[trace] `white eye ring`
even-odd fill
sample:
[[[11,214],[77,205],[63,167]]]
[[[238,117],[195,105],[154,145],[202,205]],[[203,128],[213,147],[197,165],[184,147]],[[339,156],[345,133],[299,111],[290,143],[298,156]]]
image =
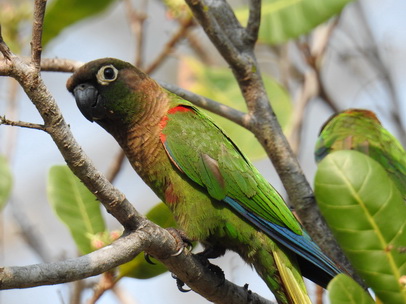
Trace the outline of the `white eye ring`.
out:
[[[102,85],[107,85],[112,82],[116,80],[118,75],[118,71],[112,64],[101,67],[97,73],[96,77],[98,82]]]

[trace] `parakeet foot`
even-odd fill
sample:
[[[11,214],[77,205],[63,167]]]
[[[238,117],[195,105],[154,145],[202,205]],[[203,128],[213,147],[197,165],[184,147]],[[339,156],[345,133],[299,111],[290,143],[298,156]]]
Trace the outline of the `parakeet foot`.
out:
[[[150,259],[150,255],[148,253],[144,252],[144,258],[146,262],[152,265],[156,265],[156,263],[155,263]]]
[[[246,283],[246,285],[245,283],[243,287],[246,291],[247,289],[247,303],[250,303],[252,300],[252,292],[249,288],[249,284]]]
[[[217,247],[208,247],[202,252],[198,253],[194,255],[198,260],[212,272],[221,279],[219,286],[223,285],[225,281],[225,276],[223,270],[218,266],[211,263],[210,263],[208,259],[212,259],[217,258],[221,256],[225,253],[225,250],[221,248]]]
[[[177,247],[178,251],[173,254],[170,255],[172,256],[176,256],[180,255],[183,251],[185,247],[188,248],[192,248],[193,246],[192,242],[187,236],[184,231],[174,228],[166,228],[166,229],[175,239],[177,243]]]
[[[191,240],[187,238],[186,234],[182,231],[174,228],[166,228],[166,229],[175,239],[177,243],[177,251],[173,254],[170,255],[172,256],[176,256],[180,255],[183,251],[185,247],[190,249],[194,246],[193,245]],[[156,265],[152,260],[151,262],[150,256],[148,253],[144,253],[144,258],[146,262],[152,265]]]
[[[216,258],[224,254],[224,250],[220,251],[217,247],[217,249],[213,247],[209,247],[202,252],[194,255],[195,258],[217,276],[220,277],[221,281],[219,285],[217,286],[221,286],[225,281],[225,277],[224,273],[220,267],[216,265],[212,264],[207,260],[210,258]],[[188,292],[192,289],[185,289],[182,287],[186,284],[175,275],[173,273],[172,276],[176,281],[177,286],[180,292]]]
[[[185,283],[181,280],[174,274],[172,272],[172,276],[176,281],[176,285],[177,283],[178,290],[184,293],[191,291],[191,289],[184,289],[183,286],[185,286]]]

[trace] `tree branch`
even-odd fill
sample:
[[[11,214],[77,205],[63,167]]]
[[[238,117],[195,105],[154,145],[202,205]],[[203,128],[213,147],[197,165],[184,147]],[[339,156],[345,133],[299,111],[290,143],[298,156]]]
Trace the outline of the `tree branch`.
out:
[[[45,11],[47,0],[35,0],[34,9],[34,19],[32,32],[31,53],[31,60],[35,68],[38,72],[40,69],[40,65],[42,49],[42,33]]]
[[[223,104],[213,100],[191,92],[187,90],[181,88],[175,85],[169,84],[161,81],[157,81],[161,86],[167,90],[202,108],[214,113],[222,116],[242,126],[247,128],[250,124],[251,119],[249,115],[245,113]]]
[[[4,125],[15,126],[32,129],[35,129],[43,131],[47,131],[44,125],[40,124],[30,123],[31,122],[15,121],[9,120],[4,116],[0,116],[0,125]]]
[[[342,252],[324,220],[316,204],[312,190],[301,169],[299,164],[286,139],[277,120],[266,93],[253,49],[253,45],[244,44],[241,38],[242,33],[246,33],[246,29],[242,28],[230,7],[225,0],[210,1],[198,0],[185,0],[210,39],[224,58],[229,64],[238,82],[252,118],[248,127],[256,136],[267,152],[274,165],[295,208],[305,228],[312,237],[329,256],[353,275],[354,273],[350,264]]]
[[[0,51],[4,57],[6,59],[10,61],[11,60],[11,56],[12,54],[8,46],[7,45],[4,41],[2,36],[1,27],[1,23],[0,25]]]
[[[254,47],[255,44],[258,38],[259,31],[261,19],[261,0],[253,0],[249,1],[249,17],[246,28],[246,42],[253,47]]]
[[[145,69],[145,73],[149,74],[153,73],[158,66],[165,60],[172,51],[178,42],[185,37],[187,33],[194,24],[194,20],[192,17],[188,17],[187,19],[182,21],[178,30],[171,38],[166,44],[164,48],[154,61]]]
[[[103,273],[131,260],[142,251],[145,250],[166,265],[170,271],[176,274],[179,279],[185,282],[194,290],[210,301],[221,304],[234,303],[271,304],[271,302],[250,291],[245,287],[240,287],[228,281],[223,282],[222,278],[212,272],[198,261],[186,248],[181,254],[177,254],[178,248],[175,240],[169,232],[147,220],[142,218],[138,230],[124,236],[107,246],[84,256],[59,262],[48,263],[25,266],[6,267],[0,268],[0,289],[28,288],[38,286],[58,284],[78,280]]]

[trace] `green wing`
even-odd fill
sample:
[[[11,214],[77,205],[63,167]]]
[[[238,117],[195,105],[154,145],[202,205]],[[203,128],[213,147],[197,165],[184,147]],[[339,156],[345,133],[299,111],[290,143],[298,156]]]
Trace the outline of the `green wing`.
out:
[[[269,184],[227,136],[208,117],[192,106],[179,105],[169,110],[167,116],[163,119],[161,139],[174,164],[196,183],[205,188],[210,196],[220,201],[230,198],[235,201],[245,210],[254,214],[267,221],[289,229],[300,236],[302,232],[300,225],[275,189]]]

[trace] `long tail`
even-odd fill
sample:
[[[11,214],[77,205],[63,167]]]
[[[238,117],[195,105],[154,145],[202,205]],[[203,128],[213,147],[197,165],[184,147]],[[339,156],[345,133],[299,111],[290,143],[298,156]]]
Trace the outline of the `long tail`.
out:
[[[277,245],[277,244],[270,240],[270,246],[264,246],[264,248],[260,249],[255,258],[253,264],[258,273],[263,279],[274,294],[278,302],[278,303],[289,304],[311,304],[306,288],[295,257],[293,254],[287,253],[287,250]]]

